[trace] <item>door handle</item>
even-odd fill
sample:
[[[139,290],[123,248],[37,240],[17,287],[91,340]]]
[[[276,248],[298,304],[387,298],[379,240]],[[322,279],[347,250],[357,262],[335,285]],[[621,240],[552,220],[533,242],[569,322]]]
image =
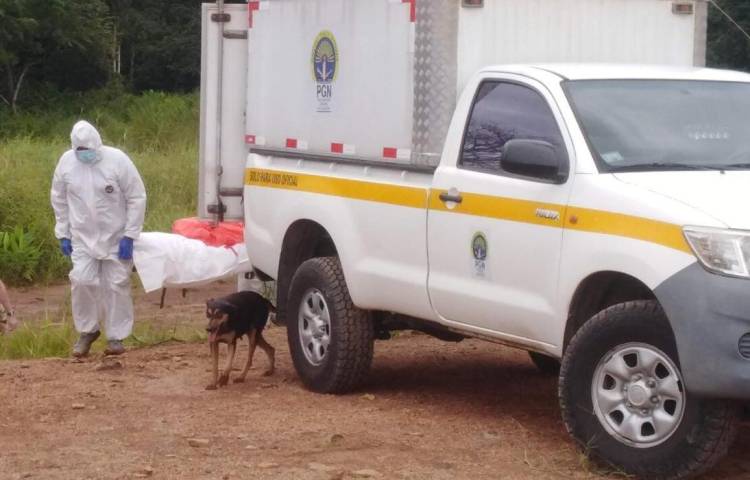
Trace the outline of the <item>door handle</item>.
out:
[[[451,194],[448,192],[443,192],[439,195],[439,199],[444,202],[450,202],[459,203],[459,205],[462,201],[462,196],[459,194]]]

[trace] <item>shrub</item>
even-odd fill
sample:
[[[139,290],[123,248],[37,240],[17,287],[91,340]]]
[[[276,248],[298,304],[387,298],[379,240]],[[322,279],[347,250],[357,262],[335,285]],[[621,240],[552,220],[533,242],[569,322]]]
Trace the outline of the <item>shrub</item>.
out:
[[[6,232],[0,231],[0,272],[3,272],[3,277],[11,284],[30,283],[34,280],[41,254],[41,250],[38,244],[34,242],[33,237],[30,232],[24,232],[23,228],[17,226],[14,230]]]

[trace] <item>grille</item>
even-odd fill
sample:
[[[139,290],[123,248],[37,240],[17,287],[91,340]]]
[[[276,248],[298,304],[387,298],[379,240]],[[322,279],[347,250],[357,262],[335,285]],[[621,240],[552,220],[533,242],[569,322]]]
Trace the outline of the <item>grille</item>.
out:
[[[746,333],[743,337],[740,338],[739,345],[739,351],[742,356],[747,359],[750,359],[750,333]]]

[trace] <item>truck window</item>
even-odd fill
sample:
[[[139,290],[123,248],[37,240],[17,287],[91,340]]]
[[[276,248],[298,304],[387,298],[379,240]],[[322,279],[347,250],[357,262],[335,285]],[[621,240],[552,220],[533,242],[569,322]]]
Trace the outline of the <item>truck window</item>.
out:
[[[473,104],[463,142],[459,166],[463,168],[499,174],[503,173],[500,164],[502,149],[506,142],[512,139],[523,139],[544,140],[564,150],[564,142],[554,116],[545,99],[536,91],[529,87],[514,83],[502,82],[485,82],[480,87]]]

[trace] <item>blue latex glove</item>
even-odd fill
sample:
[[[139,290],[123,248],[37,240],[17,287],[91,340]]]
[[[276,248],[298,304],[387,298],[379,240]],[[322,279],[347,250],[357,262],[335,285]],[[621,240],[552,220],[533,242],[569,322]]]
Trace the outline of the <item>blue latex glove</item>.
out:
[[[133,239],[128,237],[123,237],[119,243],[118,258],[121,260],[132,260],[133,252]]]
[[[60,247],[61,251],[64,256],[69,257],[71,256],[73,250],[71,240],[67,238],[64,238],[60,239]]]

